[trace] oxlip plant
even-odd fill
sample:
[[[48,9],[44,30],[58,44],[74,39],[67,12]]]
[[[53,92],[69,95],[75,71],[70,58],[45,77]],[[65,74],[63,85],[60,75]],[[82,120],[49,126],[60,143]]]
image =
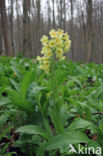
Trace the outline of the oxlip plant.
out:
[[[52,94],[53,104],[53,110],[55,114],[59,113],[57,112],[58,108],[58,103],[56,101],[57,95],[58,97],[57,90],[58,85],[57,87],[56,73],[55,70],[56,72],[56,62],[64,60],[65,58],[64,54],[68,52],[70,48],[71,44],[71,39],[70,41],[69,36],[66,32],[65,34],[64,31],[60,29],[57,30],[59,31],[55,31],[54,29],[49,32],[50,36],[48,39],[48,37],[44,35],[42,39],[41,40],[43,47],[41,53],[43,55],[42,57],[38,56],[37,58],[38,62],[39,60],[40,68],[43,70],[49,75],[49,79],[51,79],[51,84],[52,88],[51,86],[52,91],[49,94],[49,95]]]
[[[37,56],[37,60],[39,63],[39,68],[46,74],[47,82],[48,86],[45,86],[48,88],[47,99],[49,99],[47,103],[45,100],[45,107],[42,106],[42,99],[39,98],[39,106],[38,108],[41,113],[42,117],[42,124],[38,123],[37,125],[31,124],[25,125],[17,129],[16,132],[20,133],[20,139],[15,143],[21,146],[23,148],[21,145],[26,143],[29,147],[30,152],[28,152],[28,155],[32,156],[36,153],[36,156],[65,156],[70,154],[72,153],[68,153],[70,147],[69,145],[71,144],[75,146],[76,149],[78,143],[87,143],[88,145],[92,143],[92,145],[96,146],[96,142],[90,140],[84,132],[84,130],[88,127],[94,125],[90,122],[79,118],[73,121],[73,123],[68,123],[69,116],[67,108],[67,105],[65,104],[65,100],[63,99],[61,94],[62,94],[66,79],[66,77],[67,73],[62,70],[63,69],[59,67],[59,65],[65,58],[65,54],[69,51],[71,44],[71,40],[69,39],[69,35],[63,31],[64,30],[58,29],[57,31],[53,29],[53,30],[50,31],[49,36],[43,36],[41,40],[42,44],[41,56]],[[83,144],[80,145],[83,146]]]

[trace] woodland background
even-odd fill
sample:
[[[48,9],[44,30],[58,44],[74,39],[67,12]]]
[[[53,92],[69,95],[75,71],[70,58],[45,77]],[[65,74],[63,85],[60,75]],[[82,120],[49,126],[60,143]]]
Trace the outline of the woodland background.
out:
[[[103,0],[0,0],[0,55],[15,56],[21,53],[27,57],[31,57],[36,56],[40,54],[41,46],[40,39],[43,34],[47,34],[51,29],[55,29],[60,28],[69,33],[70,37],[72,41],[72,46],[70,51],[67,56],[74,61],[78,61],[83,60],[84,62],[88,62],[92,61],[98,63],[103,63]]]

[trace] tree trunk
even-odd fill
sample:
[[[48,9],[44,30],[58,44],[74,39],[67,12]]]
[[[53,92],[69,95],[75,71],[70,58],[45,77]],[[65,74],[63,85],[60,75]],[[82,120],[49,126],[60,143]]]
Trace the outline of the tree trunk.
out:
[[[63,9],[64,14],[63,21],[63,28],[65,32],[66,30],[66,0],[64,0]]]
[[[55,7],[54,0],[52,0],[53,8],[53,26],[54,30],[56,25],[55,24]]]
[[[74,23],[73,20],[74,22],[73,11],[74,13],[73,8],[73,0],[70,0],[71,8],[71,36],[72,44],[71,49],[72,55],[72,59],[75,60],[74,55],[74,36],[73,23]]]
[[[88,0],[87,3],[87,62],[90,62],[91,54],[92,54],[93,42],[93,19],[92,15],[93,9],[92,4],[92,0]]]
[[[22,39],[23,40],[22,36],[23,38],[23,35],[21,35],[21,29],[20,24],[21,26],[20,22],[21,23],[20,19],[19,10],[19,5],[18,0],[16,0],[16,15],[17,13],[16,22],[16,37],[15,41],[16,39],[15,49],[16,53],[21,52],[23,48],[23,47],[22,41],[23,43]]]
[[[2,32],[1,25],[1,21],[0,24],[0,55],[1,55],[3,51],[3,47],[1,46],[3,46],[2,39]]]
[[[0,5],[1,19],[2,28],[4,40],[6,53],[7,56],[11,56],[12,54],[12,50],[11,41],[9,28],[7,16],[6,9],[5,0],[0,0]]]
[[[63,29],[63,4],[62,0],[60,0],[60,28]]]
[[[58,28],[60,28],[60,0],[56,0],[57,8],[58,16],[57,14],[58,22],[57,20],[58,24]]]
[[[51,11],[50,4],[50,0],[47,1],[48,11],[48,33],[50,31],[51,27]]]
[[[36,35],[37,39],[37,54],[41,53],[40,52],[40,43],[41,29],[41,12],[40,14],[41,10],[41,1],[40,0],[36,0],[37,12],[37,37]]]
[[[11,41],[13,53],[13,55],[15,55],[14,42],[14,38],[13,25],[14,24],[13,19],[14,12],[13,11],[13,4],[14,0],[11,0],[11,8],[10,21],[10,29],[11,37]]]
[[[29,49],[30,51],[29,46],[29,29],[28,31],[29,25],[29,14],[28,16],[30,7],[30,1],[26,0],[23,0],[23,53],[25,57],[28,57],[29,55]]]

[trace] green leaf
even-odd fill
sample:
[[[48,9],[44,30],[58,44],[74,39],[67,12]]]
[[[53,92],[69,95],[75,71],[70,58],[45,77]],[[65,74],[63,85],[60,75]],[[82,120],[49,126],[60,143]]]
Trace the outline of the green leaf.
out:
[[[29,91],[30,89],[31,95],[33,95],[31,94],[36,95],[41,91],[45,89],[46,89],[46,87],[42,87],[38,85],[38,84],[33,82],[30,86]]]
[[[40,145],[42,141],[42,138],[40,136],[36,135],[32,135],[32,139],[28,140],[29,143],[33,144]]]
[[[59,118],[57,113],[56,113],[52,110],[50,110],[50,113],[51,119],[53,123],[57,133],[60,134],[64,132],[64,130],[61,120]]]
[[[20,70],[14,66],[11,66],[12,69],[16,74],[19,79],[20,81],[22,77],[21,74]]]
[[[13,104],[17,106],[18,108],[26,111],[27,112],[32,112],[33,111],[33,107],[32,106],[29,102],[24,99],[22,99],[21,94],[18,92],[10,88],[6,89],[6,90],[9,95],[10,99],[11,99]]]
[[[8,104],[12,102],[11,101],[9,98],[0,98],[0,107]]]
[[[4,156],[12,156],[14,153],[16,156],[16,152],[12,152],[11,154],[11,152],[7,152]]]
[[[7,133],[14,127],[11,126],[9,127],[7,127],[7,128],[3,130],[2,134],[0,134],[0,141],[4,136],[5,138],[6,133]]]
[[[56,83],[56,87],[58,87],[58,90],[59,88],[64,81],[65,81],[67,73],[66,74],[65,70],[57,69],[55,75],[56,75],[55,79]]]
[[[59,148],[64,145],[68,145],[68,148],[70,144],[84,143],[88,143],[90,141],[87,136],[83,133],[81,132],[75,131],[73,132],[66,132],[60,135],[56,136],[53,138],[46,144],[45,149],[46,150],[48,151],[60,149]]]
[[[11,79],[10,80],[10,81],[17,91],[20,92],[20,87],[19,83],[18,83],[15,81]]]
[[[103,133],[103,122],[100,126],[99,124],[99,128],[102,133]]]
[[[46,143],[44,142],[43,142],[38,149],[36,153],[36,156],[45,156],[45,152],[44,148]]]
[[[1,115],[0,116],[0,130],[1,130],[3,126],[6,122],[9,116],[9,114],[5,113]]]
[[[32,72],[31,71],[29,72],[24,76],[21,87],[21,91],[23,99],[25,99],[27,91],[31,82],[32,82]]]
[[[101,87],[97,88],[95,96],[97,96],[94,98],[98,98],[103,92],[103,86],[99,86]]]
[[[24,126],[23,126],[17,129],[16,132],[19,132],[28,134],[32,134],[39,135],[45,138],[46,139],[50,138],[48,136],[48,135],[41,127],[33,125],[26,125]]]
[[[59,115],[63,126],[65,126],[68,121],[67,122],[68,119],[67,106],[66,104],[61,106],[59,114],[61,115]]]
[[[7,151],[7,149],[10,144],[10,142],[9,142],[5,144],[0,151],[0,154],[5,155],[6,152],[6,156],[7,156],[6,149]],[[10,156],[10,154],[8,155],[9,156]]]
[[[93,127],[93,124],[92,123],[87,121],[80,118],[76,118],[67,129],[69,130],[73,130],[86,128],[92,125]]]
[[[52,135],[53,136],[50,126],[48,122],[44,117],[43,119],[45,128],[48,133],[51,139]]]

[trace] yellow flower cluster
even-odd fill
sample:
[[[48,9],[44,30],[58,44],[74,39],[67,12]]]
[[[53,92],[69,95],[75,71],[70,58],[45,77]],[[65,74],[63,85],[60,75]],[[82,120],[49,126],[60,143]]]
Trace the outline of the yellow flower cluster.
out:
[[[53,28],[49,33],[50,35],[50,39],[46,36],[44,35],[41,40],[43,46],[41,51],[41,55],[42,53],[43,57],[38,56],[37,59],[39,62],[41,70],[42,69],[47,73],[49,73],[49,71],[51,63],[52,55],[55,54],[57,60],[61,60],[65,59],[64,53],[68,52],[70,48],[71,44],[71,39],[70,41],[68,33],[64,33],[64,31],[60,29],[59,28],[56,32]]]
[[[46,94],[46,98],[49,99],[51,97],[52,93],[53,92],[49,92],[47,93]]]

